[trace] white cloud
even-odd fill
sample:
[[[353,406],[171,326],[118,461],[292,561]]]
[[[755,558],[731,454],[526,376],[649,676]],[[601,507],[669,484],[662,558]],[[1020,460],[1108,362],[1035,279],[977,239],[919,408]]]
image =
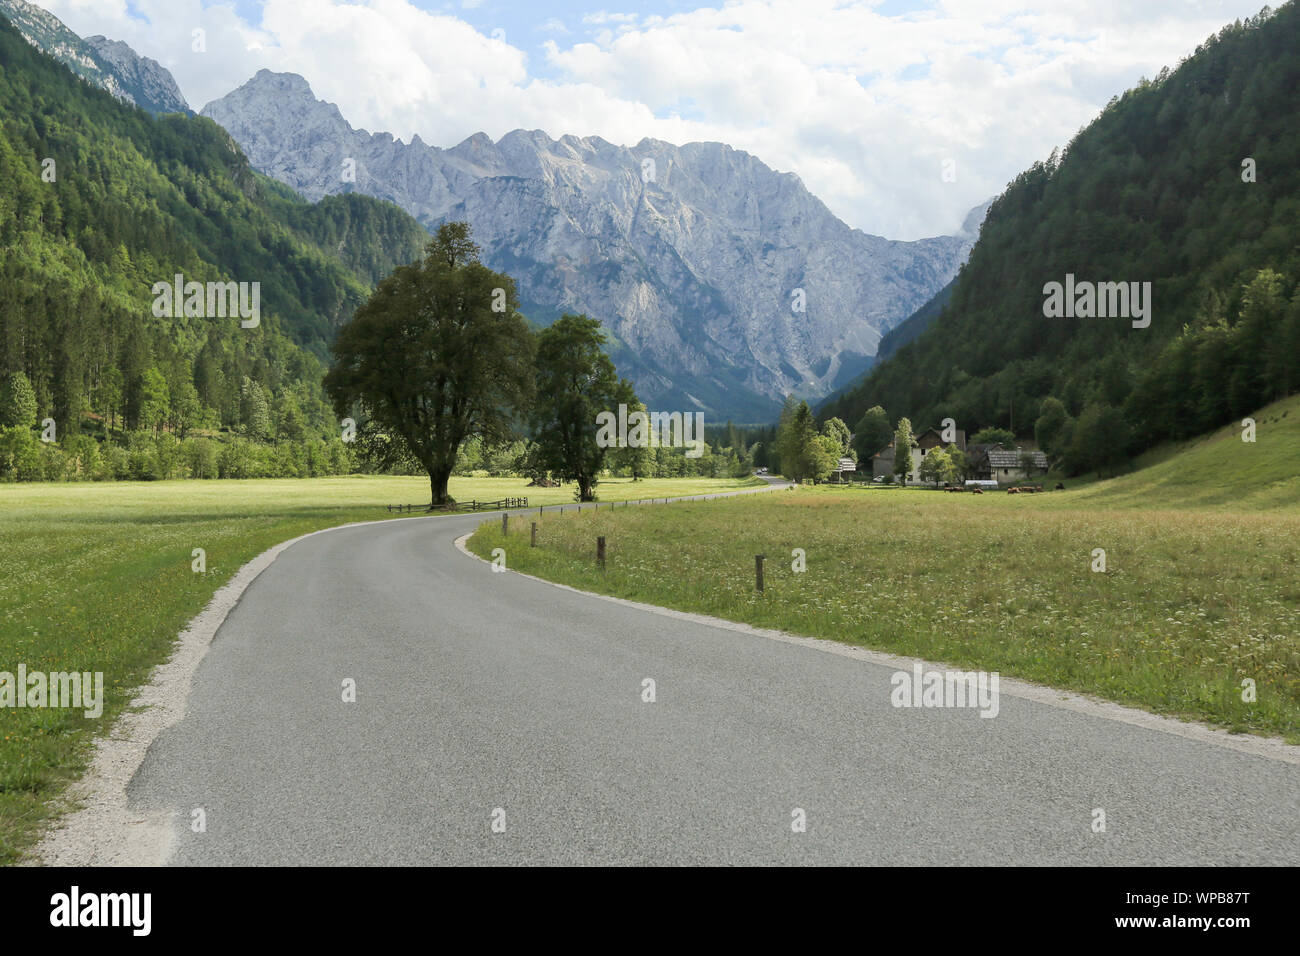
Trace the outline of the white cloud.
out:
[[[538,25],[552,36],[541,49],[552,78],[530,74],[527,53],[503,40],[493,40],[450,13],[422,12],[406,0],[264,0],[260,24],[246,24],[228,4],[205,6],[198,0],[136,0],[134,17],[123,0],[39,0],[80,34],[105,33],[166,64],[195,107],[227,93],[262,67],[303,74],[320,98],[335,102],[353,125],[448,146],[481,129],[496,138],[514,128],[541,128],[553,136],[594,134],[629,146],[648,136],[676,143],[712,138],[749,151],[780,171],[793,171],[846,222],[874,233],[907,239],[955,230],[969,207],[997,192],[1020,170],[1069,140],[1113,95],[1192,51],[1199,42],[1234,18],[1253,15],[1258,1],[1153,2],[1049,0],[1026,10],[1023,0],[942,0],[915,15],[886,16],[865,0],[742,0],[662,17],[597,12],[584,16],[587,34],[563,42],[564,25],[553,18]],[[206,30],[207,53],[191,52],[191,30]],[[956,162],[956,183],[940,177],[946,158]]]

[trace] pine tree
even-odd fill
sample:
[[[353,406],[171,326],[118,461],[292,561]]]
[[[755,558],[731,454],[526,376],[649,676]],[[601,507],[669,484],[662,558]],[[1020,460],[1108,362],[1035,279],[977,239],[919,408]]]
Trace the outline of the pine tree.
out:
[[[6,376],[0,387],[0,425],[15,427],[30,428],[36,426],[37,412],[37,401],[35,393],[26,375],[20,371],[15,371]]]

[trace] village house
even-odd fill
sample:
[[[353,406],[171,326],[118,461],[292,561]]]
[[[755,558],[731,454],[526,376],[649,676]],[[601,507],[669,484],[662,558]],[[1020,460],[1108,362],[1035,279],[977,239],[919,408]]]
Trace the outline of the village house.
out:
[[[968,455],[972,478],[1009,483],[1043,474],[1048,470],[1048,461],[1045,454],[1036,448],[1019,446],[1011,450],[1000,444],[975,444],[967,447],[965,431],[955,430],[955,441],[944,442],[941,429],[931,428],[914,438],[911,466],[908,475],[908,483],[919,483],[921,465],[926,455],[936,448],[946,448],[950,443]],[[872,456],[872,477],[894,474],[895,449],[893,441]]]
[[[1048,460],[1042,450],[1021,448],[1007,449],[1002,445],[973,446],[970,460],[974,478],[1004,482],[1012,482],[1044,474],[1048,469]],[[1026,469],[1026,457],[1029,461],[1030,467]]]
[[[915,439],[915,445],[921,449],[923,455],[934,448],[945,448],[950,444],[955,445],[961,452],[966,452],[966,434],[964,430],[954,428],[955,441],[944,441],[941,430],[931,428]]]
[[[964,430],[955,429],[955,441],[945,443],[940,429],[930,428],[919,436],[915,436],[911,453],[912,461],[908,476],[908,483],[915,483],[921,481],[919,472],[924,456],[936,448],[946,448],[950,443],[965,453],[966,447],[966,434]],[[892,440],[889,445],[877,452],[872,458],[872,469],[873,477],[894,473],[895,447]]]

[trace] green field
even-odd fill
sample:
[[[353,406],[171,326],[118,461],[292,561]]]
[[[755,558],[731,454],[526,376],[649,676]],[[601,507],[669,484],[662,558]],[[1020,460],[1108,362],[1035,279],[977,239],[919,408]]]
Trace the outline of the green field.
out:
[[[1253,416],[1256,423],[1255,443],[1243,442],[1241,425],[1237,423],[1184,443],[1163,446],[1136,460],[1134,472],[1118,478],[1089,485],[1076,501],[1126,507],[1147,508],[1158,502],[1183,508],[1280,511],[1300,509],[1300,395],[1267,406]]]
[[[0,670],[14,673],[20,661],[31,671],[103,671],[106,707],[100,719],[85,718],[80,710],[0,708],[0,862],[13,862],[53,811],[48,802],[85,769],[93,734],[107,730],[155,665],[166,658],[176,636],[242,564],[273,545],[311,531],[348,522],[387,519],[384,504],[428,501],[429,486],[426,478],[350,477],[306,479],[0,485]],[[693,479],[603,480],[597,489],[602,501],[731,490],[752,481]],[[527,496],[531,505],[572,503],[573,485],[550,489],[527,488],[525,479],[452,479],[450,491],[460,500]],[[206,575],[190,570],[194,548],[206,551]]]
[[[1279,405],[1260,414],[1261,430],[1255,446],[1213,438],[1165,459],[1147,472],[1044,495],[955,494],[918,490],[808,488],[749,498],[541,518],[538,548],[529,548],[524,522],[504,541],[498,524],[485,525],[472,538],[469,547],[482,557],[504,546],[509,568],[598,592],[1002,674],[1097,695],[1162,713],[1300,742],[1300,509],[1295,502],[1295,471],[1276,460],[1300,458],[1297,417]],[[603,574],[594,567],[595,536],[607,537],[608,567]],[[766,554],[766,593],[755,592],[754,555]],[[1257,701],[1242,701],[1242,680],[1255,680]],[[1093,572],[1093,549],[1106,550],[1106,572]],[[792,571],[796,547],[806,551],[806,572]],[[1250,489],[1236,490],[1242,474],[1253,476]]]

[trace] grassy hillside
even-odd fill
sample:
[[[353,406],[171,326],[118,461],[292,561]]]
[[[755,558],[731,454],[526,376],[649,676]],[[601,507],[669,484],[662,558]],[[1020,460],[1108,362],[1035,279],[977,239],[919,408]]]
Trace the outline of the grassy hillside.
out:
[[[1243,442],[1240,422],[1195,439],[1159,447],[1137,460],[1134,473],[1095,483],[1062,497],[1072,503],[1136,507],[1221,508],[1237,510],[1300,510],[1300,395],[1272,404],[1255,413],[1256,442]]]

